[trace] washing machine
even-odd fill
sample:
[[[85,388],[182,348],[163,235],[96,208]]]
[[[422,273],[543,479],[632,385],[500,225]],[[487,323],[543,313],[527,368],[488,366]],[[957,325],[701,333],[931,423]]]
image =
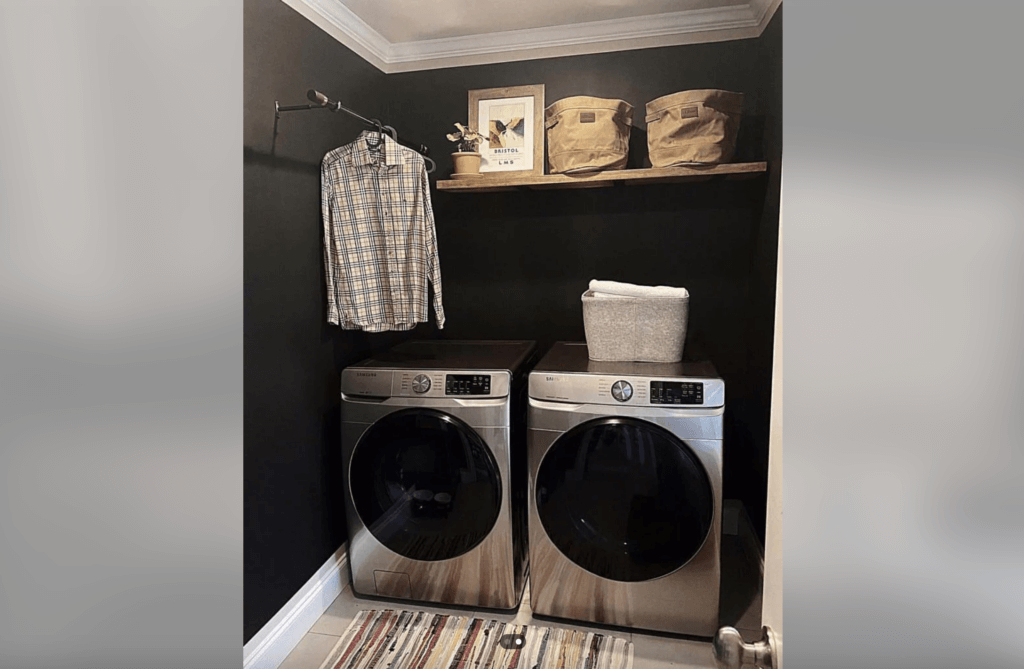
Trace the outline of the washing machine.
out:
[[[497,609],[517,609],[523,593],[529,559],[527,544],[525,417],[527,377],[536,347],[531,341],[431,341],[410,341],[343,370],[341,382],[342,445],[349,543],[348,552],[354,592],[363,595]]]
[[[713,636],[719,625],[720,551],[721,532],[724,383],[710,363],[623,363],[590,361],[585,343],[559,342],[537,364],[529,377],[528,446],[530,479],[529,514],[531,567],[530,596],[533,613],[568,619],[697,636]]]

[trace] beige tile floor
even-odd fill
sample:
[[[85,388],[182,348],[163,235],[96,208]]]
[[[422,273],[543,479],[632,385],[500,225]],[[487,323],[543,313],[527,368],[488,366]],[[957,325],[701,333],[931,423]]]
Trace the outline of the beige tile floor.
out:
[[[634,645],[634,669],[714,669],[709,639],[650,634],[639,631],[620,628],[600,628],[543,618],[533,619],[528,586],[518,612],[510,613],[409,602],[384,601],[356,596],[348,585],[284,661],[278,669],[318,669],[360,609],[397,608],[466,615],[482,618],[555,627],[569,627],[596,631],[630,639]],[[722,624],[737,627],[749,642],[759,637],[761,600],[758,570],[736,536],[724,535],[722,550]]]

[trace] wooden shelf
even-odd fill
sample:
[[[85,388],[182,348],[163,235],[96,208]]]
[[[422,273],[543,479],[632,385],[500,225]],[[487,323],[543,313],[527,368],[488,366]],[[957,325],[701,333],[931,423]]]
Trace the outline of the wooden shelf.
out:
[[[619,184],[634,185],[710,180],[715,177],[724,177],[728,179],[744,179],[758,177],[767,170],[767,162],[731,163],[705,167],[681,167],[615,170],[574,175],[509,176],[498,173],[486,174],[477,179],[459,180],[437,180],[437,189],[450,192],[494,192],[521,189],[559,189],[608,187]]]

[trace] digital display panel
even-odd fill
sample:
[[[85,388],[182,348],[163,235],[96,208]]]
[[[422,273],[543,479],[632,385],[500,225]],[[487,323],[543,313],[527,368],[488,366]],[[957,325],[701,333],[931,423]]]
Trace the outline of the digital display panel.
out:
[[[650,404],[693,404],[698,405],[703,404],[703,382],[678,382],[652,381],[650,385]]]
[[[446,375],[445,384],[445,395],[489,395],[491,391],[491,376],[486,374],[480,375],[451,375]]]

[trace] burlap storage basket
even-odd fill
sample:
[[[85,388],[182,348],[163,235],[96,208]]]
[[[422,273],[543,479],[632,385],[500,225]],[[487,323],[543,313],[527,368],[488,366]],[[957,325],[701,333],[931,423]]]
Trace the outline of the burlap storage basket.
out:
[[[649,155],[653,167],[664,167],[689,164],[712,164],[729,162],[734,155],[736,138],[742,114],[743,94],[719,90],[706,89],[680,92],[665,96],[647,103],[646,110]]]
[[[589,358],[598,361],[679,362],[682,358],[687,327],[689,298],[662,297],[654,298],[614,297],[595,297],[589,289],[582,296],[583,318]]]
[[[549,173],[569,173],[621,169],[626,166],[633,107],[623,100],[579,96],[561,99],[545,109],[545,124],[547,135]]]

